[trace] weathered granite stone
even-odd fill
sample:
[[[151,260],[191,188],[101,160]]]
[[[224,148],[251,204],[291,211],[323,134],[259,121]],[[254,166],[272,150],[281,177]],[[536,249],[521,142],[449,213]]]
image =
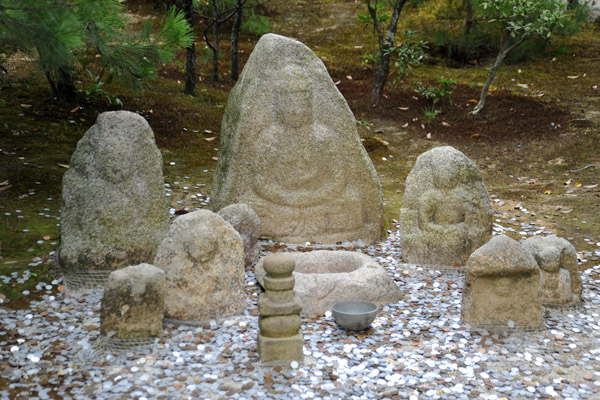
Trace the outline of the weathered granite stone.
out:
[[[359,138],[354,117],[346,102],[333,83],[322,61],[307,47],[298,41],[268,33],[259,40],[229,98],[222,124],[220,152],[211,195],[211,206],[215,211],[234,203],[246,203],[258,214],[261,224],[261,237],[296,243],[308,241],[331,243],[349,240],[377,241],[384,236],[382,198],[376,172]]]
[[[593,22],[600,23],[600,0],[578,0],[578,3],[587,5],[589,8],[589,20]],[[561,3],[567,5],[572,2],[568,0],[561,0]]]
[[[492,213],[489,197],[480,172],[474,163],[461,152],[449,146],[445,146],[432,149],[420,155],[406,180],[406,187],[400,212],[400,228],[403,259],[410,263],[416,264],[450,266],[461,266],[465,264],[470,254],[476,249],[488,241],[492,232]]]
[[[517,242],[506,236],[494,236],[490,241],[475,251],[470,257],[466,266],[461,313],[463,321],[477,327],[492,328],[513,328],[536,329],[542,326],[542,307],[540,287],[540,274],[539,269],[532,255]]]
[[[600,23],[600,0],[588,0],[588,4],[590,8],[590,20],[595,21],[597,24]]]
[[[295,259],[295,270],[293,274],[296,283],[295,290],[301,302],[304,314],[312,318],[320,313],[330,310],[335,303],[345,301],[363,300],[382,306],[399,301],[402,295],[401,291],[385,269],[378,264],[369,256],[355,252],[341,251],[321,251],[286,253]],[[255,275],[260,285],[266,288],[269,283],[263,267],[264,257],[255,265]]]
[[[245,308],[244,289],[245,278],[243,244],[241,237],[230,224],[216,214],[206,210],[199,210],[179,217],[173,222],[166,237],[160,245],[154,263],[158,267],[166,272],[167,285],[165,303],[165,317],[183,321],[200,321],[223,318],[237,314]]]
[[[536,261],[540,269],[540,275],[543,304],[554,305],[575,305],[580,303],[582,290],[582,281],[578,270],[577,261],[577,253],[575,247],[565,239],[557,237],[555,234],[547,237],[535,236],[527,239],[523,244],[524,248],[532,254]]]
[[[295,267],[295,259],[287,253],[279,253],[266,256],[263,263],[266,274],[264,278],[269,284],[265,285],[266,292],[260,295],[258,303],[259,314],[259,331],[257,345],[259,356],[263,363],[285,363],[292,360],[303,361],[303,339],[300,331],[301,327],[301,321],[300,312],[302,307],[299,300],[294,291],[294,279],[292,275]]]
[[[260,220],[258,216],[250,206],[241,203],[239,204],[232,204],[220,210],[218,214],[234,227],[242,238],[244,245],[245,261],[246,265],[251,264],[257,260],[259,254],[258,241],[260,230]]]
[[[79,142],[71,160],[70,167],[63,176],[60,239],[58,262],[64,274],[92,270],[113,270],[144,262],[152,262],[159,244],[166,234],[169,224],[168,209],[164,188],[161,154],[155,144],[153,132],[144,118],[132,112],[120,111],[102,113],[93,127],[89,129]]]
[[[100,317],[101,321],[101,335],[115,339],[134,339],[155,337],[162,335],[162,323],[164,312],[165,284],[165,275],[162,270],[149,264],[131,266],[111,272],[106,283],[102,300]]]

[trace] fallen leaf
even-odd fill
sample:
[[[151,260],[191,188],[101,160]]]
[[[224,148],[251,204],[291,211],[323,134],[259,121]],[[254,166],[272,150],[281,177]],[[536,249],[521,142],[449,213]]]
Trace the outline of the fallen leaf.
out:
[[[80,106],[79,105],[77,106],[70,111],[72,113],[73,113],[79,110]]]
[[[349,80],[352,80],[353,79],[352,76],[349,75],[345,77]]]
[[[374,137],[375,141],[376,140],[385,146],[389,146],[390,143],[379,137]]]
[[[570,179],[565,182],[564,181],[564,185],[570,185],[572,180]]]
[[[396,219],[391,220],[395,223],[398,223],[398,220]]]
[[[210,134],[213,132],[210,130],[204,130],[204,133],[206,134]]]
[[[481,136],[481,134],[479,133],[475,133],[471,135],[471,138],[476,138]]]
[[[218,157],[212,157],[212,160],[217,161],[218,161]]]
[[[421,127],[424,131],[425,129],[425,125],[423,124],[421,124]]]
[[[403,125],[402,124],[402,128],[404,128],[408,127],[409,123],[408,122]]]
[[[45,236],[43,236],[43,240],[47,240],[46,241],[51,239],[51,237],[47,235]]]
[[[63,168],[68,168],[66,169],[70,168],[70,166],[66,164],[61,164],[59,163],[58,165]]]
[[[7,186],[9,184],[9,180],[7,180],[3,182],[0,182],[0,186]]]
[[[580,187],[583,185],[579,182],[576,182],[574,186],[576,187]]]
[[[409,107],[398,107],[398,109],[400,109],[402,111],[408,111],[409,109]]]
[[[597,187],[598,185],[599,184],[595,184],[591,185],[588,185],[582,186],[587,189],[591,189]]]
[[[334,83],[335,85],[339,85],[341,82],[341,80],[339,80]]]
[[[579,78],[579,75],[575,76],[567,76],[568,79],[575,79]]]
[[[553,192],[552,191],[547,189],[544,191],[544,194],[549,195]]]
[[[468,103],[478,103],[478,100],[474,99],[470,99],[469,101],[468,99]]]
[[[61,292],[65,289],[65,286],[63,285],[59,285],[57,288],[58,291]]]
[[[31,108],[32,106],[33,105],[25,104],[20,104],[21,107],[26,108]]]
[[[448,123],[444,121],[442,121],[442,126],[446,127],[450,127],[451,125]]]
[[[567,214],[572,212],[574,210],[572,209],[569,209],[565,210],[561,210],[560,212],[564,214]]]
[[[205,141],[210,142],[216,139],[216,137],[207,137],[209,138],[204,138]]]
[[[432,137],[431,133],[427,133],[426,138],[426,139],[430,140]]]

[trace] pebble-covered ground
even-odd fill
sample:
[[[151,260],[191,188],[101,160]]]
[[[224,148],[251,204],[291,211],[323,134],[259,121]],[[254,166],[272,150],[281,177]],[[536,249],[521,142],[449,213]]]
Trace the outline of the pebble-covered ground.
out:
[[[584,288],[582,304],[575,308],[544,310],[544,328],[533,332],[469,330],[460,320],[463,273],[450,270],[434,270],[401,263],[398,231],[393,230],[385,242],[369,247],[348,245],[343,247],[371,255],[388,270],[405,294],[401,302],[383,307],[369,331],[351,333],[339,329],[330,314],[303,321],[305,363],[281,367],[261,366],[256,352],[258,287],[250,267],[246,275],[247,308],[243,316],[208,322],[200,326],[178,326],[165,323],[164,336],[148,347],[115,352],[99,346],[100,291],[57,292],[61,279],[39,284],[36,290],[45,294],[27,310],[12,310],[0,307],[0,399],[185,399],[208,398],[212,399],[301,398],[343,399],[401,398],[418,399],[524,399],[600,399],[600,264],[582,272]],[[515,226],[510,220],[495,219],[494,233],[514,232],[524,237],[550,232],[531,224]],[[292,249],[278,243],[264,242],[262,254]],[[4,284],[23,277],[0,277]],[[298,250],[311,251],[308,243]]]

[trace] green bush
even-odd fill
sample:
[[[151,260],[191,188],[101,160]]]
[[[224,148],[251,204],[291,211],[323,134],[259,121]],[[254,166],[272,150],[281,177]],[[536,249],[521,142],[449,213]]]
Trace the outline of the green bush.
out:
[[[159,67],[174,58],[177,50],[191,43],[190,28],[181,14],[172,9],[157,34],[152,35],[153,27],[150,22],[144,23],[141,29],[132,33],[128,27],[131,22],[126,16],[119,0],[75,0],[58,2],[54,0],[0,0],[0,50],[6,53],[7,49],[17,49],[27,52],[37,60],[36,66],[46,77],[57,96],[66,99],[73,99],[77,93],[74,80],[88,78],[83,73],[88,71],[94,80],[89,84],[99,86],[100,82],[116,78],[124,82],[134,91],[142,90],[156,74]]]
[[[253,9],[249,9],[247,15],[242,24],[241,29],[248,34],[261,35],[272,32],[272,24],[266,16],[261,15],[257,15]]]

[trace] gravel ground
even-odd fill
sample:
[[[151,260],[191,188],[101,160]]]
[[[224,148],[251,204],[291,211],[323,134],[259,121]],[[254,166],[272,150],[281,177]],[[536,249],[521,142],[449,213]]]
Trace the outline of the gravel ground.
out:
[[[368,331],[349,333],[338,328],[329,312],[315,319],[303,319],[304,364],[281,367],[261,366],[256,352],[258,287],[250,267],[246,275],[247,308],[244,315],[219,321],[210,321],[198,326],[180,326],[164,323],[164,336],[148,346],[110,352],[99,344],[100,290],[57,292],[60,279],[37,287],[45,296],[26,310],[0,309],[0,399],[194,399],[199,398],[222,399],[291,398],[352,399],[391,398],[430,399],[521,399],[525,398],[600,399],[600,264],[583,272],[583,304],[574,308],[544,310],[544,328],[534,332],[470,330],[459,320],[463,273],[450,270],[435,270],[402,263],[398,232],[394,229],[386,241],[374,246],[336,246],[369,254],[388,270],[404,292],[404,298],[396,304],[384,307]],[[530,224],[515,228],[511,222],[497,219],[494,228],[496,234],[510,229],[524,237],[550,233]],[[275,251],[297,250],[276,243],[264,242],[262,255]],[[0,277],[6,284],[17,277]],[[309,244],[298,249],[308,251]]]

